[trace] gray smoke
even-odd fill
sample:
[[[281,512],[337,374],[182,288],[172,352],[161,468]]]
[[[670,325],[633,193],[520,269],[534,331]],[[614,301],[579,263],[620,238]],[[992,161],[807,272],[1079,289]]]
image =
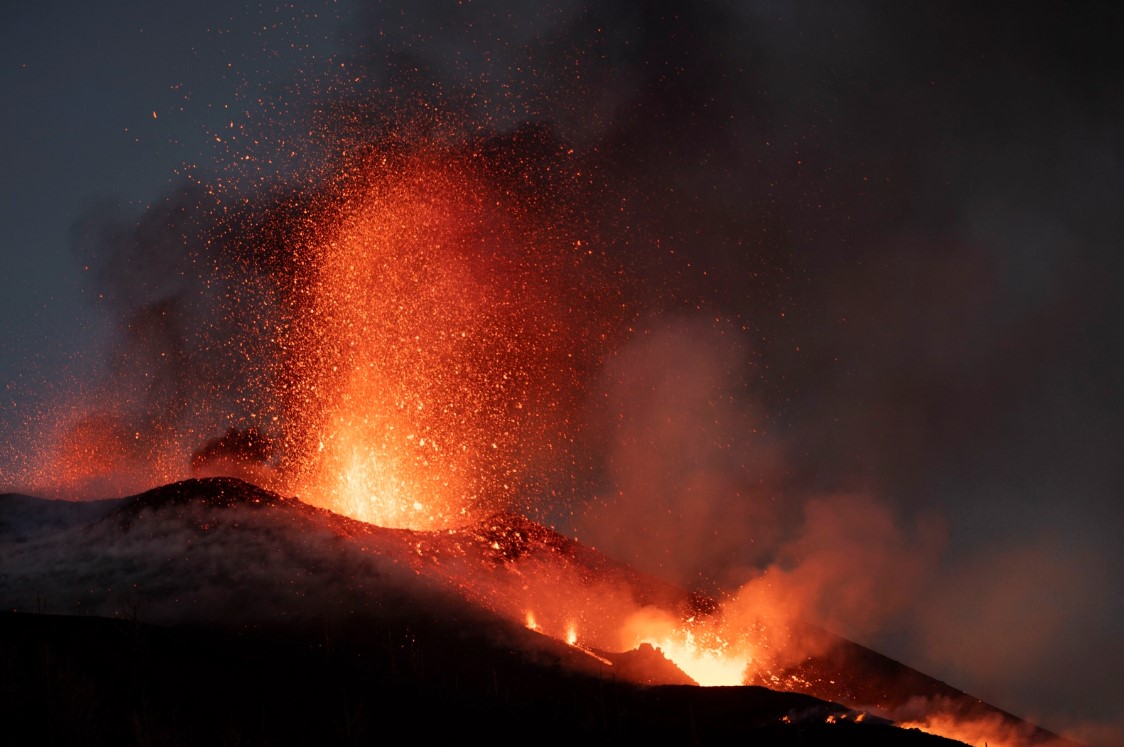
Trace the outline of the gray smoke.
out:
[[[382,4],[356,15],[349,53],[330,80],[302,81],[280,111],[310,123],[309,155],[323,150],[321,135],[341,120],[352,143],[379,138],[428,111],[443,111],[467,140],[536,123],[577,151],[591,196],[575,205],[622,272],[623,343],[589,379],[585,444],[573,447],[570,484],[551,473],[535,491],[564,496],[563,517],[600,548],[681,581],[725,588],[780,574],[791,581],[820,567],[849,570],[811,583],[802,611],[865,636],[863,641],[1056,730],[1117,720],[1124,668],[1121,439],[1120,253],[1124,106],[1116,90],[1121,12],[1104,5],[997,4],[572,2],[545,8],[499,2]],[[178,193],[133,223],[94,221],[97,276],[120,320],[115,371],[129,406],[111,422],[123,433],[203,423],[183,455],[243,422],[207,422],[214,412],[258,413],[269,338],[244,338],[247,309],[265,309],[267,324],[285,325],[267,280],[256,298],[230,297],[225,280],[248,273],[284,279],[299,231],[284,190],[259,190],[237,220],[210,214],[206,194]],[[879,614],[865,617],[860,598],[835,605],[830,595],[849,575]]]

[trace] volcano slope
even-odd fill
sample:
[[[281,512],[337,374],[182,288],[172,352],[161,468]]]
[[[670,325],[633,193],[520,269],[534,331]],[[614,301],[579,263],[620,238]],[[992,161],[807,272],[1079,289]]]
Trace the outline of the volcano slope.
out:
[[[707,743],[749,739],[760,744],[942,744],[951,741],[894,725],[876,714],[927,707],[960,718],[997,718],[1028,744],[1054,737],[889,659],[821,631],[822,653],[746,687],[701,688],[650,645],[623,652],[612,643],[622,610],[653,606],[684,617],[711,614],[714,602],[651,578],[518,515],[501,514],[461,529],[433,533],[388,529],[357,522],[233,479],[213,478],[171,484],[131,498],[71,504],[10,494],[0,498],[0,713],[11,734],[49,743],[94,744],[294,743],[370,743],[394,734],[426,739],[485,735],[492,742],[604,742],[628,739]]]

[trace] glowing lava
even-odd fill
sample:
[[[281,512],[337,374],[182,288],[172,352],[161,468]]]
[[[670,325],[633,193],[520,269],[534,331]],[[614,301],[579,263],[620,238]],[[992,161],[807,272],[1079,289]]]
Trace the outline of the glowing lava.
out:
[[[710,646],[701,643],[690,629],[680,629],[671,633],[665,637],[644,641],[659,649],[686,674],[702,686],[734,686],[744,684],[746,670],[750,663],[748,659],[744,658],[729,650],[728,644],[720,639]]]
[[[744,636],[737,639],[738,643],[731,643],[718,627],[720,621],[700,621],[690,618],[684,621],[675,620],[670,614],[655,609],[647,609],[636,614],[624,625],[624,634],[629,644],[634,647],[646,643],[660,650],[664,655],[697,683],[706,686],[732,686],[745,684],[748,669],[753,665],[754,651]]]
[[[590,347],[580,348],[579,339],[599,330],[576,329],[569,323],[583,294],[598,291],[586,271],[590,256],[580,239],[560,240],[561,230],[544,217],[536,199],[521,200],[496,184],[505,181],[475,154],[451,153],[435,147],[404,156],[370,156],[337,186],[333,209],[316,221],[316,239],[300,259],[301,285],[293,295],[293,323],[284,338],[279,399],[284,402],[285,483],[292,492],[337,512],[382,526],[427,529],[463,525],[511,502],[528,465],[569,439],[566,410]]]

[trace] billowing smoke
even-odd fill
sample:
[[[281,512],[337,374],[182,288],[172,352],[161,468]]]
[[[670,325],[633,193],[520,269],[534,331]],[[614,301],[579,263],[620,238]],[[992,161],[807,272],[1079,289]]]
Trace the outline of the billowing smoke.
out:
[[[511,204],[532,203],[535,227],[501,249],[453,252],[485,263],[500,286],[553,253],[526,258],[529,245],[583,243],[598,261],[596,293],[550,296],[576,300],[557,332],[581,359],[569,362],[551,345],[547,359],[573,368],[523,399],[556,413],[548,423],[509,431],[504,448],[550,444],[491,482],[529,499],[549,498],[544,515],[569,517],[582,539],[677,581],[726,590],[737,609],[770,606],[844,631],[1055,728],[1116,719],[1124,660],[1121,644],[1120,429],[1119,273],[1121,105],[1113,84],[1119,13],[1108,9],[960,5],[712,3],[568,3],[545,9],[491,1],[471,4],[385,3],[364,15],[334,78],[294,87],[296,103],[266,109],[309,124],[308,129],[265,124],[254,157],[292,153],[269,179],[226,178],[183,188],[139,217],[87,220],[80,231],[96,286],[119,320],[106,383],[90,382],[71,401],[56,456],[77,465],[155,465],[159,476],[184,473],[191,455],[232,428],[284,442],[284,414],[272,397],[304,284],[298,260],[316,244],[307,227],[332,212],[330,195],[357,157],[400,156],[422,141],[496,166],[485,181]],[[543,318],[527,313],[521,342],[543,339]],[[546,264],[577,287],[588,275]],[[122,485],[99,473],[81,485]]]
[[[600,426],[596,431],[606,455],[603,500],[589,505],[579,527],[581,538],[617,556],[687,586],[743,580],[748,570],[768,560],[784,533],[788,508],[779,494],[785,455],[779,437],[771,432],[763,407],[747,396],[748,351],[741,330],[703,318],[677,317],[660,320],[658,328],[640,333],[609,359],[591,396],[591,419]]]
[[[684,585],[711,589],[723,600],[718,634],[728,640],[739,630],[783,630],[793,621],[811,622],[864,641],[925,598],[945,542],[945,522],[935,515],[905,516],[886,501],[865,493],[806,493],[787,485],[786,472],[795,460],[788,443],[773,430],[762,405],[750,395],[753,373],[741,331],[709,319],[664,319],[660,328],[634,338],[609,359],[600,388],[592,394],[608,459],[601,499],[590,502],[580,521],[579,536],[611,554]],[[769,641],[770,653],[755,650],[756,666],[792,664],[819,650],[821,640],[786,640],[781,632]]]

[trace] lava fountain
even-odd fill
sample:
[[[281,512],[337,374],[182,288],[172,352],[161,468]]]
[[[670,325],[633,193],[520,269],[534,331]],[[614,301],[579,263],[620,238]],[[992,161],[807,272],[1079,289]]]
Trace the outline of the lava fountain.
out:
[[[403,153],[369,152],[350,161],[350,168],[332,186],[332,207],[315,219],[314,239],[297,260],[298,282],[290,297],[292,323],[281,339],[276,399],[283,404],[284,482],[290,491],[336,512],[383,526],[422,529],[462,525],[512,502],[527,471],[562,453],[576,426],[571,416],[581,377],[613,330],[603,314],[590,329],[591,293],[601,305],[608,290],[587,236],[569,222],[570,210],[526,185],[534,177],[526,160],[502,161],[479,145],[469,148],[422,144]],[[570,152],[557,147],[550,156],[563,164]]]
[[[543,132],[523,131],[465,144],[425,138],[391,148],[382,143],[347,152],[329,178],[310,187],[296,219],[265,211],[268,220],[300,224],[283,249],[285,272],[236,271],[238,259],[223,258],[214,266],[234,298],[274,298],[277,306],[235,316],[228,339],[203,326],[213,344],[233,351],[266,350],[261,372],[230,400],[249,403],[249,421],[214,404],[191,411],[220,413],[215,422],[192,425],[196,432],[223,433],[196,451],[192,470],[241,469],[259,483],[369,524],[418,530],[464,528],[528,495],[527,483],[576,467],[582,424],[578,414],[585,383],[628,328],[623,293],[578,205],[587,186],[574,154]],[[614,664],[601,653],[635,650],[648,643],[699,685],[737,685],[754,682],[819,694],[823,683],[775,675],[818,651],[790,638],[783,610],[772,609],[768,599],[730,600],[705,614],[638,600],[627,585],[614,587],[591,572],[565,573],[549,546],[541,568],[524,563],[506,582],[487,574],[439,572],[494,611],[583,652],[607,667]],[[87,417],[60,442],[73,457],[54,466],[82,477],[146,455],[132,446],[170,434],[169,443],[182,443],[190,434],[174,431],[172,419],[156,419],[150,431],[124,429],[117,420]],[[253,244],[260,222],[217,221],[214,229],[242,231],[241,244]],[[161,461],[151,464],[153,481],[174,480]]]
[[[338,133],[325,160],[278,185],[231,178],[168,198],[175,204],[136,225],[96,231],[105,282],[128,284],[115,294],[118,337],[104,384],[84,383],[28,427],[31,454],[2,479],[13,488],[88,499],[91,486],[108,486],[99,493],[136,492],[192,475],[234,475],[351,517],[388,527],[426,529],[464,525],[486,514],[532,499],[527,483],[563,491],[575,481],[583,386],[627,325],[620,284],[586,209],[596,189],[583,160],[547,129],[529,125],[502,134],[470,137],[432,122],[350,139]],[[152,280],[135,268],[154,265]]]

